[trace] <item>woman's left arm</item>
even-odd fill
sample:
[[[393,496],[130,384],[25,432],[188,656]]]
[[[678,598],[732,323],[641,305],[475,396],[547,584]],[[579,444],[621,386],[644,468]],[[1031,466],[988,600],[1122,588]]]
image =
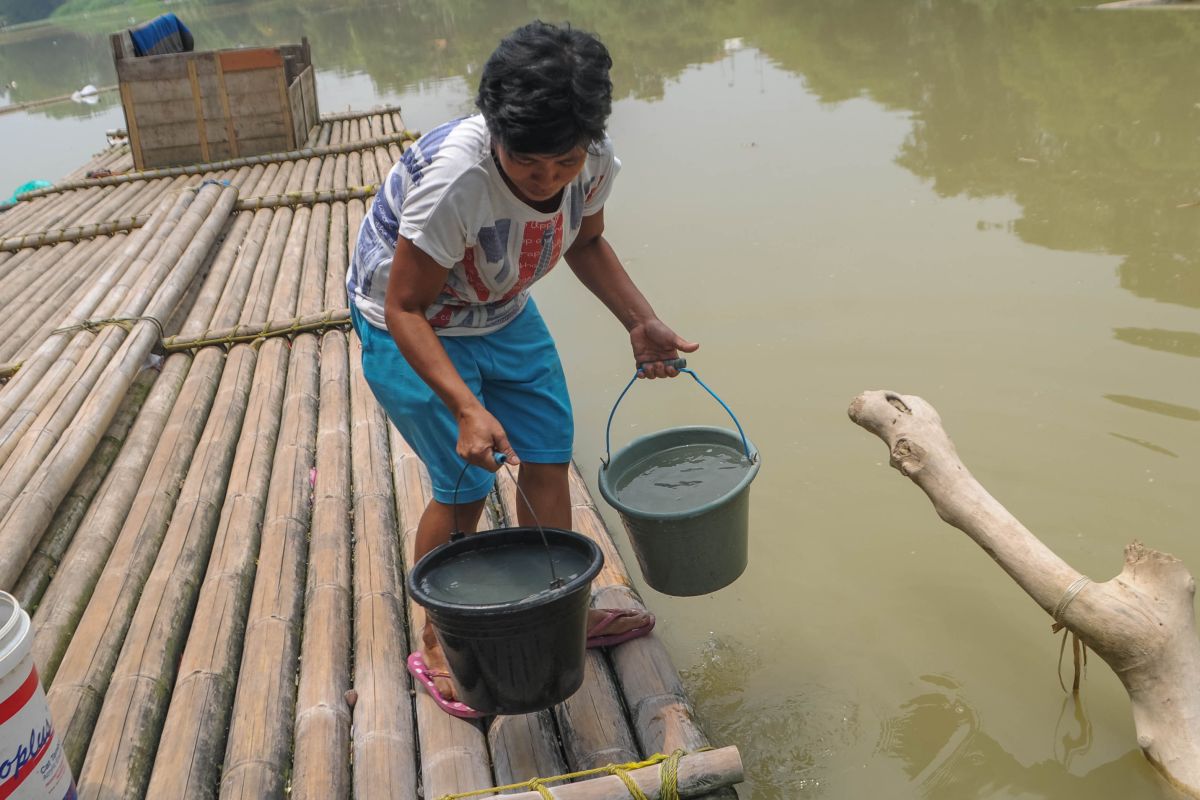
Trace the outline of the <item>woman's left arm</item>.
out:
[[[616,254],[603,235],[604,222],[602,210],[583,218],[579,235],[564,255],[568,265],[583,284],[606,305],[628,331],[635,360],[642,368],[643,377],[674,377],[679,371],[661,362],[677,358],[680,351],[687,353],[696,351],[700,344],[683,339],[657,317],[649,303],[625,270]]]

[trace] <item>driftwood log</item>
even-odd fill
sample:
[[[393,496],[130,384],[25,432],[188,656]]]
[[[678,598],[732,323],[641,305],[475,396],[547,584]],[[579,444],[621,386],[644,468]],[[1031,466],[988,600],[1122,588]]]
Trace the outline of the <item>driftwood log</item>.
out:
[[[1135,542],[1126,547],[1124,568],[1119,575],[1105,582],[1091,582],[1045,546],[979,484],[959,458],[936,410],[921,398],[888,391],[868,391],[853,399],[849,409],[850,419],[881,438],[889,447],[891,465],[915,482],[926,493],[940,517],[972,538],[1056,621],[1074,633],[1115,671],[1130,696],[1138,742],[1146,757],[1174,786],[1200,798],[1200,647],[1195,628],[1194,607],[1195,580],[1180,560]]]

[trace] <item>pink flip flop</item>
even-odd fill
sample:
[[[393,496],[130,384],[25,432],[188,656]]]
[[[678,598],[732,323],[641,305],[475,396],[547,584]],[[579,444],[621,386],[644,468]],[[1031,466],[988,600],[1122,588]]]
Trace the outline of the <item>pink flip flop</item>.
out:
[[[609,634],[604,633],[616,620],[639,616],[644,612],[642,610],[630,608],[626,609],[604,609],[605,617],[587,630],[587,648],[593,648],[614,646],[623,642],[644,636],[652,631],[657,621],[653,614],[649,614],[649,622],[621,633]]]
[[[437,688],[434,681],[434,677],[451,677],[446,673],[431,671],[424,661],[423,656],[419,651],[414,651],[408,657],[406,663],[407,669],[412,675],[425,689],[441,709],[452,716],[467,719],[479,719],[487,715],[472,708],[461,702],[446,699]]]

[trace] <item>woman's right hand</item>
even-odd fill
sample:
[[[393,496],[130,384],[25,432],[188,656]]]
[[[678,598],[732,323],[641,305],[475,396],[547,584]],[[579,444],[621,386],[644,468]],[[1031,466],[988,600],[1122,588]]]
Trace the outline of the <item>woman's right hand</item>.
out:
[[[469,463],[493,472],[499,469],[494,453],[504,453],[509,464],[520,465],[520,460],[508,441],[506,433],[496,418],[481,405],[476,405],[460,413],[458,417],[459,436],[456,450],[459,456]]]

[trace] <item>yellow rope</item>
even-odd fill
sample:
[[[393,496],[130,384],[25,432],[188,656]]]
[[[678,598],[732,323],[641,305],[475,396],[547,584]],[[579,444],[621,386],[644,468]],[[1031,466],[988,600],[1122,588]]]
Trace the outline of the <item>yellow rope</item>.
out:
[[[643,761],[620,764],[609,764],[596,768],[545,778],[536,777],[523,782],[454,794],[441,795],[436,800],[458,800],[517,789],[536,791],[547,800],[554,800],[545,784],[554,783],[607,774],[616,776],[624,783],[633,800],[649,800],[648,796],[639,788],[629,772],[662,763],[660,795],[661,800],[679,800],[678,779],[679,760],[686,754],[681,748],[670,754],[656,754]],[[712,748],[702,748],[699,752]]]

